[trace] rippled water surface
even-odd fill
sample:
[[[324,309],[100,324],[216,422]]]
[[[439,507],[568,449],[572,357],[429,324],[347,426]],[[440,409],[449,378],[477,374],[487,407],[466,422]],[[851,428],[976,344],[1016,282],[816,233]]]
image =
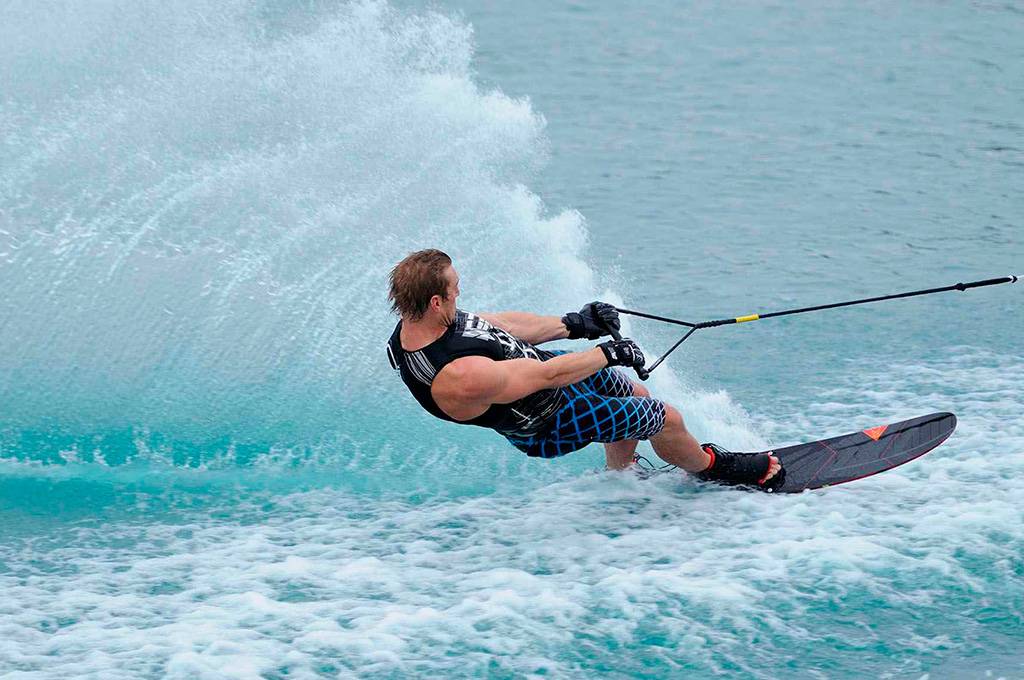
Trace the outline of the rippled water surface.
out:
[[[1024,14],[1012,3],[747,3],[714,8],[677,3],[319,2],[111,2],[11,2],[0,9],[0,581],[0,676],[13,678],[626,677],[1024,677],[1024,328],[1021,289],[1005,286],[700,331],[653,374],[651,390],[680,407],[696,436],[738,449],[794,443],[940,410],[955,411],[961,424],[952,439],[922,460],[842,488],[778,498],[707,487],[686,478],[608,473],[596,446],[556,461],[528,460],[491,433],[434,422],[421,413],[388,368],[382,348],[393,322],[384,299],[387,268],[413,248],[438,245],[456,257],[466,309],[562,313],[598,297],[694,322],[1024,272],[1024,42]],[[677,338],[673,328],[635,319],[626,328],[654,355]]]

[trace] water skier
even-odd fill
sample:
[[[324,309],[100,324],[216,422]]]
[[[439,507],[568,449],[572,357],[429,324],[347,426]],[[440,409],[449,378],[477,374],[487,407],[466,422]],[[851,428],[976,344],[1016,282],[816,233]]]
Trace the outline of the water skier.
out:
[[[604,443],[608,468],[623,469],[631,465],[639,440],[649,439],[658,457],[703,479],[755,486],[769,491],[783,481],[778,459],[769,453],[734,453],[711,444],[702,445],[689,433],[678,410],[650,396],[649,391],[611,367],[644,367],[644,356],[633,339],[609,340],[581,353],[542,350],[537,345],[561,339],[598,339],[619,328],[618,312],[609,303],[593,302],[560,318],[519,312],[473,314],[456,308],[460,280],[448,254],[430,248],[410,254],[391,270],[389,298],[400,319],[388,343],[388,358],[418,402],[431,414],[446,421],[492,428],[527,455],[548,458],[564,455],[594,442]]]

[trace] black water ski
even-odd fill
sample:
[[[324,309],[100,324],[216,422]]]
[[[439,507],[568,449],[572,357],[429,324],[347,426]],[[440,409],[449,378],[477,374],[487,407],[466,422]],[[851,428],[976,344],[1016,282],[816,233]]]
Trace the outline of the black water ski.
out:
[[[951,435],[956,426],[956,417],[951,413],[940,412],[832,438],[773,450],[786,470],[785,482],[775,493],[794,493],[854,481],[901,465],[917,458],[937,447]]]

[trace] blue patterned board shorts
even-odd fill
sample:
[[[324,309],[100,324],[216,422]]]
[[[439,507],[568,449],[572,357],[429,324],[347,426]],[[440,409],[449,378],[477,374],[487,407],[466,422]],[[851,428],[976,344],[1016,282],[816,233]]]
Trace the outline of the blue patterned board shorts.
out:
[[[618,371],[606,368],[579,382],[563,388],[568,403],[553,416],[549,431],[525,438],[506,436],[510,443],[530,456],[546,458],[558,457],[582,448],[593,442],[607,443],[630,439],[646,439],[659,433],[663,429],[665,418],[665,406],[661,401],[648,397],[634,397],[632,382]]]

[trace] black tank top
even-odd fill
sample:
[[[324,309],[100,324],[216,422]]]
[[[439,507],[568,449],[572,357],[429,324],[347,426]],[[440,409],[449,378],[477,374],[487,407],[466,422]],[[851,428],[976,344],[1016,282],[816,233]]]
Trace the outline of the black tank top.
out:
[[[555,413],[566,401],[560,389],[541,390],[509,404],[494,404],[481,415],[466,421],[456,421],[438,407],[431,394],[432,382],[441,369],[453,360],[467,356],[485,356],[497,361],[519,358],[529,358],[545,361],[556,355],[531,345],[475,315],[459,310],[454,321],[440,338],[417,351],[406,351],[401,347],[400,334],[402,323],[398,323],[388,343],[387,351],[392,367],[399,371],[403,381],[423,408],[436,417],[452,422],[476,425],[493,429],[505,435],[528,437],[544,430]]]

